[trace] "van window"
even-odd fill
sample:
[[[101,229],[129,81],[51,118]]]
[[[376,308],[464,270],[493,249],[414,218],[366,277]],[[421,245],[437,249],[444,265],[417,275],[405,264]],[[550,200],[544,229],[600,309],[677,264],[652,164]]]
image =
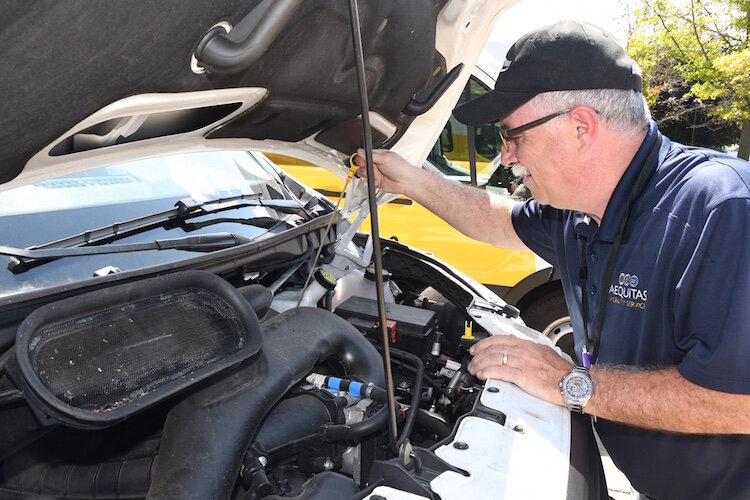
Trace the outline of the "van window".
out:
[[[444,175],[468,183],[470,178],[470,170],[468,140],[468,127],[458,121],[451,115],[442,132],[439,139],[433,147],[427,159],[430,164],[438,171]],[[479,185],[486,185],[502,189],[508,189],[513,176],[500,165],[501,143],[499,137],[499,125],[495,122],[474,127],[477,173]],[[458,106],[487,92],[489,88],[472,75],[458,102]]]

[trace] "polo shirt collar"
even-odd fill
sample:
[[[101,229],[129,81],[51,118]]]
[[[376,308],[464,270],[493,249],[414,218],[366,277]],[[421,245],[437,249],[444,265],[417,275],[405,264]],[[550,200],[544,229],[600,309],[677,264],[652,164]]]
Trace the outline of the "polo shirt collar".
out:
[[[658,161],[652,165],[644,166],[644,163],[649,155],[657,139],[658,133],[656,122],[652,120],[649,125],[649,130],[641,145],[617,185],[608,203],[600,226],[582,212],[575,212],[574,217],[574,225],[576,233],[588,239],[592,239],[596,235],[599,240],[609,242],[614,241],[622,217],[625,212],[630,194],[643,167],[655,170]]]

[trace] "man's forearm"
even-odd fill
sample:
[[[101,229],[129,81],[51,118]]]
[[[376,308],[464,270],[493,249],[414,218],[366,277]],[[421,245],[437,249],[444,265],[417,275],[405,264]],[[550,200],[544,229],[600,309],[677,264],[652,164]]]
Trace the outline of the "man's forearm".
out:
[[[471,238],[498,246],[522,250],[527,249],[518,238],[512,226],[511,219],[512,206],[518,202],[509,198],[495,195],[485,190],[475,188],[448,180],[439,175],[422,170],[420,173],[421,181],[409,187],[406,195],[443,219],[452,226]]]
[[[692,383],[680,375],[676,368],[646,369],[595,367],[591,370],[595,392],[585,409],[586,413],[602,418],[635,426],[671,432],[703,434],[750,434],[750,395],[733,394],[710,390]]]

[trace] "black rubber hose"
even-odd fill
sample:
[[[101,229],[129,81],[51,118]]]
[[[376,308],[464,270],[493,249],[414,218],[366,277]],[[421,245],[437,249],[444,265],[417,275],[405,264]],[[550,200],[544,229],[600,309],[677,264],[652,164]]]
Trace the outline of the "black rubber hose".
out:
[[[322,437],[328,441],[356,440],[369,435],[384,428],[388,422],[388,410],[386,406],[383,406],[372,416],[354,424],[323,425],[320,430]]]
[[[433,107],[433,106],[458,77],[463,67],[463,63],[460,63],[444,76],[429,92],[427,96],[420,100],[413,98],[404,108],[403,113],[408,116],[418,116],[424,113]]]
[[[313,370],[315,366],[329,359],[339,359],[347,375],[382,385],[385,381],[382,360],[373,346],[351,324],[327,311],[313,308],[300,308],[277,315],[262,324],[263,348],[257,356],[202,383],[201,388],[181,401],[170,410],[163,432],[158,459],[148,499],[189,499],[230,498],[244,458],[247,444],[251,442],[265,416],[290,388]]]
[[[385,389],[373,385],[366,391],[369,398],[377,402],[382,404],[386,404],[386,397],[387,397]]]
[[[417,356],[407,352],[396,349],[390,349],[391,355],[394,359],[410,362],[415,369],[415,377],[412,396],[411,405],[406,417],[405,423],[397,442],[400,447],[409,437],[413,429],[415,423],[419,408],[423,386],[422,381],[424,374],[424,366],[422,360]]]
[[[449,436],[452,432],[452,428],[437,418],[430,416],[426,410],[420,408],[417,414],[417,420],[421,426],[427,429],[437,435],[439,441]]]
[[[334,392],[338,391],[347,392],[353,396],[358,397],[366,398],[382,404],[386,404],[386,390],[367,381],[361,382],[345,378],[328,377],[323,385]],[[352,390],[352,385],[355,383],[362,385],[359,389]],[[334,384],[334,378],[336,379]]]
[[[280,401],[265,417],[254,439],[253,447],[266,455],[308,437],[317,435],[320,426],[327,424],[335,420],[336,416],[331,408],[327,407],[322,400],[311,394],[301,394]]]
[[[261,319],[265,316],[269,309],[273,298],[271,291],[267,287],[257,284],[252,284],[238,288],[238,290],[248,302],[255,312],[258,318]]]
[[[444,396],[448,399],[451,399],[451,396],[443,389],[441,384],[437,381],[430,377],[430,376],[423,373],[422,380],[431,386],[443,396]],[[413,372],[416,372],[416,368],[409,364],[399,360],[395,360],[397,364],[402,367],[408,369]]]
[[[273,0],[259,6],[260,16],[256,11],[252,11],[242,20],[238,23],[231,37],[227,35],[223,29],[217,28],[210,30],[197,45],[195,55],[199,62],[212,73],[236,73],[251,66],[260,59],[292,17],[301,4],[303,0]],[[235,42],[238,37],[242,38]]]
[[[384,407],[371,417],[354,424],[324,425],[321,429],[322,437],[328,441],[347,440],[355,440],[368,435],[382,428],[387,422],[387,408]],[[415,372],[415,379],[410,409],[407,414],[403,428],[397,442],[400,447],[409,437],[415,424],[421,399],[422,385],[422,378],[424,374],[424,367],[420,358],[410,353],[395,349],[390,349],[391,356],[396,360],[403,362],[409,361]]]

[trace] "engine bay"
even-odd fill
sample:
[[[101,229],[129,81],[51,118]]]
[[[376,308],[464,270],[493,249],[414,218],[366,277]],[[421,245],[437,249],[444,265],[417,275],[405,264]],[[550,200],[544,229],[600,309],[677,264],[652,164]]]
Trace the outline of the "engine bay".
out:
[[[361,265],[367,256],[367,241],[359,240],[354,253],[328,250],[306,288],[307,265],[297,264],[257,273],[246,269],[222,277],[201,271],[183,271],[166,281],[185,283],[184,289],[221,290],[229,304],[254,318],[237,322],[249,331],[228,354],[197,355],[206,345],[191,347],[190,324],[203,324],[202,331],[228,314],[192,300],[180,310],[166,299],[181,294],[153,279],[109,288],[95,305],[92,297],[78,296],[45,306],[58,312],[72,306],[77,313],[64,321],[53,315],[43,330],[58,343],[31,334],[28,350],[39,358],[67,344],[79,346],[81,361],[95,359],[104,367],[141,366],[143,356],[170,369],[138,374],[127,398],[120,398],[124,381],[96,385],[90,380],[107,367],[72,372],[80,385],[82,376],[101,393],[116,393],[119,404],[91,410],[84,393],[74,400],[61,388],[54,404],[29,381],[35,375],[10,368],[2,384],[24,388],[25,399],[3,400],[4,443],[0,473],[0,493],[8,498],[414,498],[465,498],[468,491],[483,498],[502,487],[506,498],[574,498],[587,497],[596,487],[585,475],[573,481],[575,450],[588,434],[563,409],[533,398],[511,384],[492,380],[483,383],[468,374],[469,347],[489,333],[523,335],[544,343],[546,339],[524,325],[513,308],[479,295],[480,289],[430,257],[393,242],[384,242],[384,291],[398,428],[397,447],[389,440],[382,342],[379,331],[373,267]],[[121,316],[107,322],[141,326],[132,332],[125,326],[111,358],[100,358],[82,339],[103,335],[101,328],[84,327],[90,317],[101,316],[104,304]],[[160,317],[151,339],[138,307],[146,288],[171,309],[153,312],[153,304],[147,301],[151,324]],[[170,365],[173,354],[162,341],[180,337],[180,352],[198,360],[179,371]],[[74,368],[72,360],[54,367],[42,364],[38,377],[59,378]],[[60,324],[79,325],[71,337],[62,337]],[[216,361],[220,369],[202,372]],[[205,322],[191,314],[209,314]],[[238,357],[247,344],[257,345]],[[79,404],[75,411],[64,406]]]

